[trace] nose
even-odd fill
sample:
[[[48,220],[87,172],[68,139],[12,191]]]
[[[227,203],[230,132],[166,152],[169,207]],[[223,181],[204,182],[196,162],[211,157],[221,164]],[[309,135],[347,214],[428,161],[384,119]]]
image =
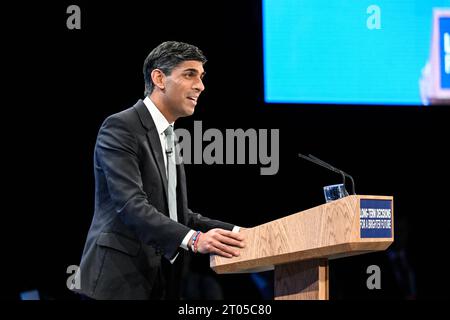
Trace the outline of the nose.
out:
[[[200,93],[200,92],[204,91],[205,87],[203,83],[202,79],[199,78],[194,84],[193,89]]]

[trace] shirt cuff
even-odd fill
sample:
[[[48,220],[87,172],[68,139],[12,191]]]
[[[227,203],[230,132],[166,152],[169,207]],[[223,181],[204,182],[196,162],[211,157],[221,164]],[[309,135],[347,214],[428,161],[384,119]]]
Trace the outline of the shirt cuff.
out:
[[[182,248],[188,251],[189,251],[188,244],[189,244],[189,240],[190,240],[192,236],[195,232],[194,230],[190,230],[184,238],[180,246]]]
[[[179,253],[180,252],[177,252],[174,258],[170,260],[170,263],[173,264],[177,257],[178,257]]]
[[[238,226],[234,226],[232,230],[232,232],[239,233],[240,229],[240,227]]]

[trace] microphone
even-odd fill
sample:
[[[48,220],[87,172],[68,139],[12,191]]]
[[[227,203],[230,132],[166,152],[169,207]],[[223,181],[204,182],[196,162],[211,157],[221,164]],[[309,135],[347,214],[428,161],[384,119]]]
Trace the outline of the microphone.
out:
[[[322,160],[310,154],[307,156],[304,155],[300,153],[299,152],[298,156],[309,161],[328,169],[334,172],[341,174],[341,175],[343,179],[343,184],[345,188],[345,177],[347,177],[351,180],[352,188],[352,194],[356,196],[354,178],[342,170],[338,169]]]
[[[173,151],[171,147],[167,149],[166,148],[166,152],[165,150],[166,155],[170,156],[171,155]]]

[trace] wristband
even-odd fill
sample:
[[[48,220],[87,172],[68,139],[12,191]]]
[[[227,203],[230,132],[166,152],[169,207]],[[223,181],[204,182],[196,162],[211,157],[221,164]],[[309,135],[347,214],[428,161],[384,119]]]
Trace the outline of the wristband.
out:
[[[193,244],[194,248],[194,252],[197,253],[198,249],[198,246],[197,245],[199,240],[202,233],[200,231],[199,233]]]
[[[192,239],[191,249],[195,254],[196,250],[195,243],[198,238],[198,236],[199,236],[201,232],[199,231],[197,231],[194,235]]]

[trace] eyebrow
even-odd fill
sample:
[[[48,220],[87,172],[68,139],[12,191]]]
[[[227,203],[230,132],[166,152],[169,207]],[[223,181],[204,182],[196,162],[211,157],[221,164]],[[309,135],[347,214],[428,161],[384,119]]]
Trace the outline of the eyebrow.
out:
[[[183,72],[195,72],[193,73],[197,74],[200,72],[197,69],[193,68],[186,68],[188,69],[184,69]],[[201,77],[202,79],[205,75],[206,73],[204,70],[202,74],[201,73]]]

